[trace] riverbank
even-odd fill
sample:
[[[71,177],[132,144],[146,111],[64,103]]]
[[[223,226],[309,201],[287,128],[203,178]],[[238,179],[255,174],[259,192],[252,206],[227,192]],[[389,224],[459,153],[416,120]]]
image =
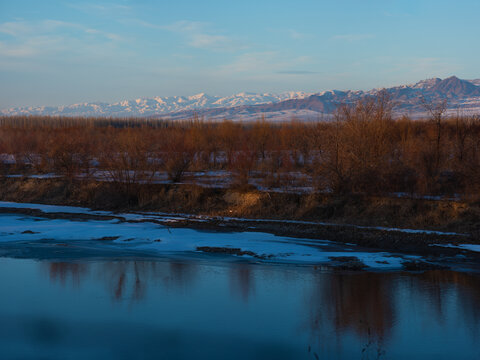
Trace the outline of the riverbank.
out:
[[[88,180],[66,180],[59,178],[0,177],[0,201],[39,203],[55,205],[81,206],[96,209],[122,212],[139,211],[148,211],[168,213],[179,213],[220,217],[278,220],[288,220],[331,223],[340,225],[349,224],[360,226],[419,229],[467,234],[473,238],[480,239],[480,202],[438,198],[424,198],[392,195],[383,197],[360,194],[337,195],[321,193],[291,193],[271,191],[261,191],[249,186],[224,188],[200,186],[189,184],[116,184],[104,181]]]
[[[305,221],[237,218],[138,211],[125,213],[76,207],[22,203],[0,202],[1,238],[3,256],[40,256],[39,254],[63,258],[70,258],[81,250],[93,257],[106,251],[122,257],[134,255],[148,256],[174,252],[189,253],[196,257],[199,252],[226,257],[246,257],[258,261],[318,265],[350,270],[395,270],[404,269],[416,271],[437,268],[448,268],[478,272],[480,263],[480,249],[467,234],[435,231],[362,226]]]

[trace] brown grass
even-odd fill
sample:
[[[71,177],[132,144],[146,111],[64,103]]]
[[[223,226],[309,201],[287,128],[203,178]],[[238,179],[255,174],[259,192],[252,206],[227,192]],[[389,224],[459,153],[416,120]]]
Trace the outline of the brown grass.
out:
[[[44,179],[11,178],[0,180],[0,200],[7,201],[83,206],[98,209],[130,211],[138,210],[240,217],[270,219],[288,219],[374,226],[429,229],[467,233],[480,233],[478,221],[480,217],[480,204],[458,201],[442,201],[402,198],[393,198],[363,195],[349,196],[310,194],[294,194],[245,190],[212,189],[189,185],[136,185],[135,193],[140,194],[129,201],[109,183],[88,181],[76,181],[72,182],[60,179]]]

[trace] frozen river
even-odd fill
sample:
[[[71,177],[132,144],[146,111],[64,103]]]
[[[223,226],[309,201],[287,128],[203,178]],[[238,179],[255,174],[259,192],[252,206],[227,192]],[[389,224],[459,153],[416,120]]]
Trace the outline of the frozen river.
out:
[[[51,218],[16,213],[3,214],[0,219],[0,359],[406,359],[480,359],[480,274],[441,270],[413,273],[401,272],[401,262],[416,257],[357,249],[353,244],[338,244],[326,241],[290,238],[255,232],[220,232],[168,227],[151,222],[130,222],[117,219]],[[340,256],[354,256],[368,266],[367,271],[353,272],[325,267],[323,263]],[[213,253],[198,251],[199,246],[239,250],[235,253]]]

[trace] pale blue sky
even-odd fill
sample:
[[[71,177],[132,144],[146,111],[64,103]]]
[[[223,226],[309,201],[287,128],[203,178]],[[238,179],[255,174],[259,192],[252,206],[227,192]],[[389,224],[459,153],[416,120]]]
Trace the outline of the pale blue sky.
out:
[[[176,1],[128,0],[120,1],[0,0],[0,108],[16,106],[57,105],[88,101],[112,101],[142,97],[178,95],[191,95],[202,92],[214,95],[228,95],[244,91],[255,92],[277,92],[293,90],[313,92],[331,89],[366,89],[404,84],[435,76],[446,77],[454,74],[462,78],[480,78],[479,64],[480,0],[336,0],[310,0]]]

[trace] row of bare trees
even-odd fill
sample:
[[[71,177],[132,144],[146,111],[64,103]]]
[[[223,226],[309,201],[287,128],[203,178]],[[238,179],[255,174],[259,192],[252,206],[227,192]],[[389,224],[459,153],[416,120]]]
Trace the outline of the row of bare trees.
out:
[[[150,183],[161,174],[166,175],[171,182],[180,182],[187,171],[224,171],[232,175],[234,183],[245,184],[255,179],[255,184],[269,188],[286,186],[293,183],[321,191],[379,194],[404,193],[412,194],[474,196],[480,189],[480,121],[478,117],[453,116],[445,118],[442,111],[432,111],[431,119],[413,120],[406,117],[393,120],[391,103],[385,95],[361,100],[356,104],[339,106],[331,121],[275,123],[262,120],[252,123],[187,121],[183,122],[131,122],[95,120],[79,121],[51,118],[0,119],[0,164],[2,173],[55,173],[70,179],[95,176],[116,183],[126,191],[140,183]]]

